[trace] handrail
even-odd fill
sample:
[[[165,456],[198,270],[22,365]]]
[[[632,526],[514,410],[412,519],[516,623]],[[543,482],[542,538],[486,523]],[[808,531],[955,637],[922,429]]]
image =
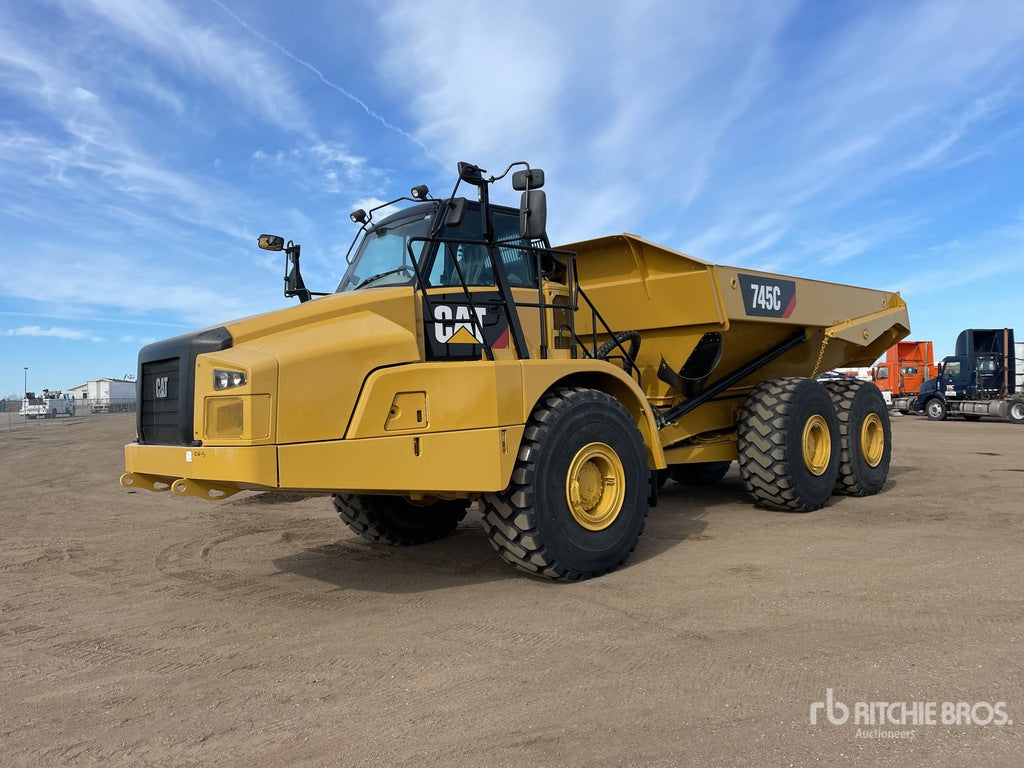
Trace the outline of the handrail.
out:
[[[540,357],[547,360],[549,351],[547,312],[551,311],[552,327],[561,338],[567,330],[569,337],[569,348],[572,358],[576,358],[578,349],[582,349],[584,356],[597,359],[599,326],[622,355],[623,367],[642,387],[642,375],[634,359],[582,288],[576,276],[575,251],[519,244],[511,241],[494,241],[441,237],[411,237],[406,246],[416,279],[417,287],[429,309],[432,302],[427,288],[460,288],[470,310],[470,321],[483,341],[481,346],[488,360],[494,360],[492,345],[486,339],[470,286],[457,259],[451,259],[458,282],[452,285],[432,286],[422,269],[421,256],[429,251],[424,247],[419,258],[412,249],[415,243],[434,244],[441,246],[473,245],[485,247],[492,270],[497,278],[498,268],[494,247],[508,248],[532,254],[534,258],[534,270],[537,280],[537,302],[531,302],[512,299],[510,303],[500,298],[510,328],[522,332],[518,312],[519,307],[539,309],[540,345]],[[567,303],[554,303],[546,300],[544,293],[544,271],[540,262],[546,253],[566,271]],[[589,346],[577,333],[575,327],[575,316],[580,307],[580,297],[591,312],[592,339]],[[569,323],[554,326],[554,310],[569,310]],[[520,356],[528,357],[524,348]]]

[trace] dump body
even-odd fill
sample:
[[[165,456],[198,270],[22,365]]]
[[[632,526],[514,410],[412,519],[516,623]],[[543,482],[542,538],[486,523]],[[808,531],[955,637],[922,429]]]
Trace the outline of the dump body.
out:
[[[717,265],[654,244],[633,235],[624,234],[566,245],[577,254],[580,283],[611,328],[639,330],[643,340],[637,360],[645,397],[656,408],[670,408],[687,398],[657,376],[662,357],[676,370],[687,362],[706,333],[722,334],[721,359],[707,378],[707,385],[748,363],[759,354],[800,334],[806,341],[741,379],[713,399],[660,430],[661,445],[671,449],[670,462],[735,459],[734,429],[740,403],[755,384],[766,379],[796,376],[812,377],[831,368],[869,366],[884,350],[909,333],[909,318],[904,301],[895,293]],[[582,336],[593,331],[593,323],[584,316],[576,319]]]

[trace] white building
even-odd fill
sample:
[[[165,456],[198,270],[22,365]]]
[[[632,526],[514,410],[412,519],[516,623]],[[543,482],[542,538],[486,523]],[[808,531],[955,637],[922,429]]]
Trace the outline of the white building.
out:
[[[92,412],[134,411],[136,400],[136,381],[123,379],[99,378],[70,388],[66,391],[74,394],[75,399],[86,404]]]

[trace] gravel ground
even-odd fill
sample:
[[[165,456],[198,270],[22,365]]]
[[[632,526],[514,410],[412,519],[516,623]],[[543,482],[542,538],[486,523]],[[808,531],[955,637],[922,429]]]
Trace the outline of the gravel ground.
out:
[[[326,497],[246,493],[218,503],[119,488],[123,444],[134,435],[132,415],[46,422],[0,431],[0,739],[4,765],[188,766],[453,765],[479,766],[876,765],[1020,765],[1024,747],[1024,612],[1020,593],[1024,574],[1024,428],[1004,423],[894,417],[894,459],[888,487],[875,498],[836,498],[820,512],[798,515],[756,509],[744,494],[735,467],[719,485],[698,490],[669,483],[633,558],[617,573],[579,584],[546,583],[517,574],[493,554],[474,511],[452,538],[418,548],[394,549],[363,542],[343,528]],[[870,718],[881,709],[897,723]]]

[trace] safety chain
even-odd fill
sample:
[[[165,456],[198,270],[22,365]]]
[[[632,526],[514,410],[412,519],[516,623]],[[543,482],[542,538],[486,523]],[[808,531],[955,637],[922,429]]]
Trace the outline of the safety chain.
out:
[[[814,379],[817,375],[824,356],[825,350],[830,340],[829,336],[825,333],[816,363],[812,372],[810,378]]]

